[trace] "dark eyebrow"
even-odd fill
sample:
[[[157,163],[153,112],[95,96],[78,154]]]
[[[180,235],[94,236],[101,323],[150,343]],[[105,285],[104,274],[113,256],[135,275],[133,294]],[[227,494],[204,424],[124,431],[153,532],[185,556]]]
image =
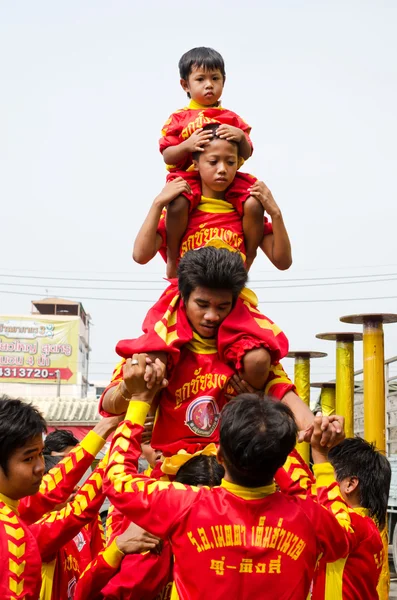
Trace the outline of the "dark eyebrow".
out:
[[[40,446],[35,446],[37,447],[32,447],[27,449],[23,452],[23,456],[26,456],[33,453],[42,450],[38,447]]]

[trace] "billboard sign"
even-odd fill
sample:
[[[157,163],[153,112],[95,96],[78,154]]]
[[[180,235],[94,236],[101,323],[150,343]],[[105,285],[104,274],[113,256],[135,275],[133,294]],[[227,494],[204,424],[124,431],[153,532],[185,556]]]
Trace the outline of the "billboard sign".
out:
[[[20,316],[0,316],[0,381],[34,383],[56,383],[59,377],[62,383],[76,384],[77,377],[79,348],[79,317],[66,320],[38,315],[32,315],[28,317]]]

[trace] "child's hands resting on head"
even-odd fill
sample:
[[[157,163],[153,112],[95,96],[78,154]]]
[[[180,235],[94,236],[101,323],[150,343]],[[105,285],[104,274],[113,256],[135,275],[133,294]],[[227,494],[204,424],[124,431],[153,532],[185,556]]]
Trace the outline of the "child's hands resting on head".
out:
[[[216,136],[227,141],[239,143],[245,139],[245,133],[240,129],[234,126],[229,125],[225,124],[221,124],[216,132]]]
[[[204,151],[205,146],[208,144],[213,137],[213,132],[210,130],[203,131],[203,129],[199,128],[184,142],[187,152],[191,153]]]

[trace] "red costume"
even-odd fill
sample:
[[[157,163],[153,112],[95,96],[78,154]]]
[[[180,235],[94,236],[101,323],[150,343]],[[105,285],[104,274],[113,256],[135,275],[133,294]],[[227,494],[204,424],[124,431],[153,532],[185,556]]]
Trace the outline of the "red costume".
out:
[[[367,516],[368,511],[363,508],[349,509],[351,524],[356,534],[357,542],[347,557],[331,563],[324,556],[320,559],[315,570],[312,600],[378,600],[378,593],[377,588],[384,558],[383,545],[379,531],[373,520]],[[298,454],[294,452],[288,459],[284,466],[277,472],[276,481],[281,491],[293,495],[298,494],[312,496],[321,504],[329,508],[337,517],[341,507],[337,501],[337,496],[339,489],[335,482],[328,487],[323,479],[324,469],[323,465],[313,465],[315,475],[319,474],[318,481]],[[328,465],[329,473],[333,473],[332,467]]]
[[[40,555],[35,537],[23,520],[19,517],[18,508],[18,501],[14,501],[0,494],[0,599],[5,600],[37,600],[40,594],[41,574],[41,562]]]
[[[74,600],[140,600],[169,600],[172,584],[172,558],[170,544],[165,541],[160,555],[151,553],[124,555],[118,548],[114,540],[110,545],[93,560],[82,575],[77,585]]]
[[[190,137],[197,129],[201,128],[210,123],[227,124],[238,128],[244,131],[246,137],[252,148],[253,148],[249,135],[251,128],[244,120],[232,111],[225,109],[220,106],[214,107],[208,107],[201,105],[193,100],[191,100],[188,106],[174,112],[165,123],[162,129],[162,137],[159,142],[160,150],[162,154],[167,147],[179,145],[182,142]],[[181,170],[186,171],[192,164],[192,158],[189,154],[182,162],[176,165],[167,165],[168,170],[172,171],[177,170]]]
[[[245,240],[242,225],[242,220],[238,213],[228,201],[212,199],[201,196],[200,204],[190,212],[187,228],[182,238],[179,254],[181,258],[188,250],[193,250],[210,245],[227,248],[231,251],[239,251],[244,262],[246,258]],[[157,232],[162,241],[159,252],[165,262],[167,262],[166,210],[164,208],[159,223]],[[268,221],[267,217],[264,217],[264,236],[273,233],[272,223]]]
[[[234,368],[238,370],[242,368],[242,360],[245,353],[254,348],[263,347],[269,351],[273,363],[277,362],[288,353],[288,340],[279,327],[266,317],[261,314],[257,307],[258,300],[251,290],[245,288],[241,293],[234,306],[228,315],[219,326],[217,334],[217,348],[221,360],[227,362]],[[187,317],[183,301],[179,293],[176,280],[171,280],[171,284],[164,292],[148,312],[142,326],[145,334],[134,340],[121,340],[116,347],[116,353],[125,358],[131,357],[133,353],[146,352],[168,352],[170,369],[177,364],[181,348],[193,339],[193,332]]]
[[[113,438],[105,484],[105,489],[111,500],[128,518],[159,537],[170,539],[175,560],[174,579],[180,599],[210,598],[215,600],[238,596],[240,600],[262,596],[265,589],[269,598],[302,600],[307,597],[316,562],[322,552],[329,562],[346,556],[355,542],[355,536],[349,529],[349,516],[342,498],[333,494],[345,517],[346,529],[340,527],[334,516],[309,498],[288,497],[276,491],[274,484],[260,488],[246,488],[224,481],[220,487],[199,489],[178,483],[161,482],[141,477],[136,473],[137,460],[140,453],[140,436],[149,405],[141,402],[130,402],[125,422],[120,425]]]
[[[192,454],[203,449],[209,444],[219,442],[219,414],[226,401],[225,393],[234,394],[233,388],[227,388],[228,381],[234,370],[219,359],[214,340],[203,340],[195,333],[193,339],[181,348],[178,355],[178,368],[173,369],[168,386],[160,392],[159,406],[151,443],[154,448],[161,450],[167,458],[182,450]],[[271,367],[265,392],[281,400],[287,391],[293,390],[294,386],[283,370],[281,364],[277,363]],[[99,410],[103,416],[109,416],[102,408],[102,400],[108,389],[121,383],[124,360],[115,369],[111,383],[102,395]],[[177,472],[172,469],[167,473]],[[145,350],[144,345],[140,351]]]
[[[73,596],[75,587],[79,576],[93,556],[90,551],[89,556],[84,544],[91,544],[91,537],[84,528],[88,524],[97,519],[98,512],[105,498],[102,488],[102,480],[106,463],[104,459],[79,490],[74,499],[60,510],[49,513],[29,528],[36,538],[43,564],[42,574],[43,579],[40,597],[44,600],[70,600]],[[91,549],[94,554],[104,549],[104,541],[100,536],[94,536],[94,544]]]

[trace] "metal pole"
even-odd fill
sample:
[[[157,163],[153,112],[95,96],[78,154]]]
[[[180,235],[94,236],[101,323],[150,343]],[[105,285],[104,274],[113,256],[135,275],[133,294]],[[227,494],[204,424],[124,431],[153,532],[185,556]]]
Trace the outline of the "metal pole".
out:
[[[345,431],[346,437],[354,437],[354,345],[353,341],[336,340],[336,413],[345,417]]]
[[[287,356],[291,358],[295,358],[294,371],[294,382],[296,387],[297,393],[302,400],[310,407],[310,358],[319,358],[327,356],[327,354],[322,352],[304,351],[290,351]],[[309,464],[310,458],[310,448],[308,443],[304,442],[297,445],[297,449],[300,454],[307,464]]]

